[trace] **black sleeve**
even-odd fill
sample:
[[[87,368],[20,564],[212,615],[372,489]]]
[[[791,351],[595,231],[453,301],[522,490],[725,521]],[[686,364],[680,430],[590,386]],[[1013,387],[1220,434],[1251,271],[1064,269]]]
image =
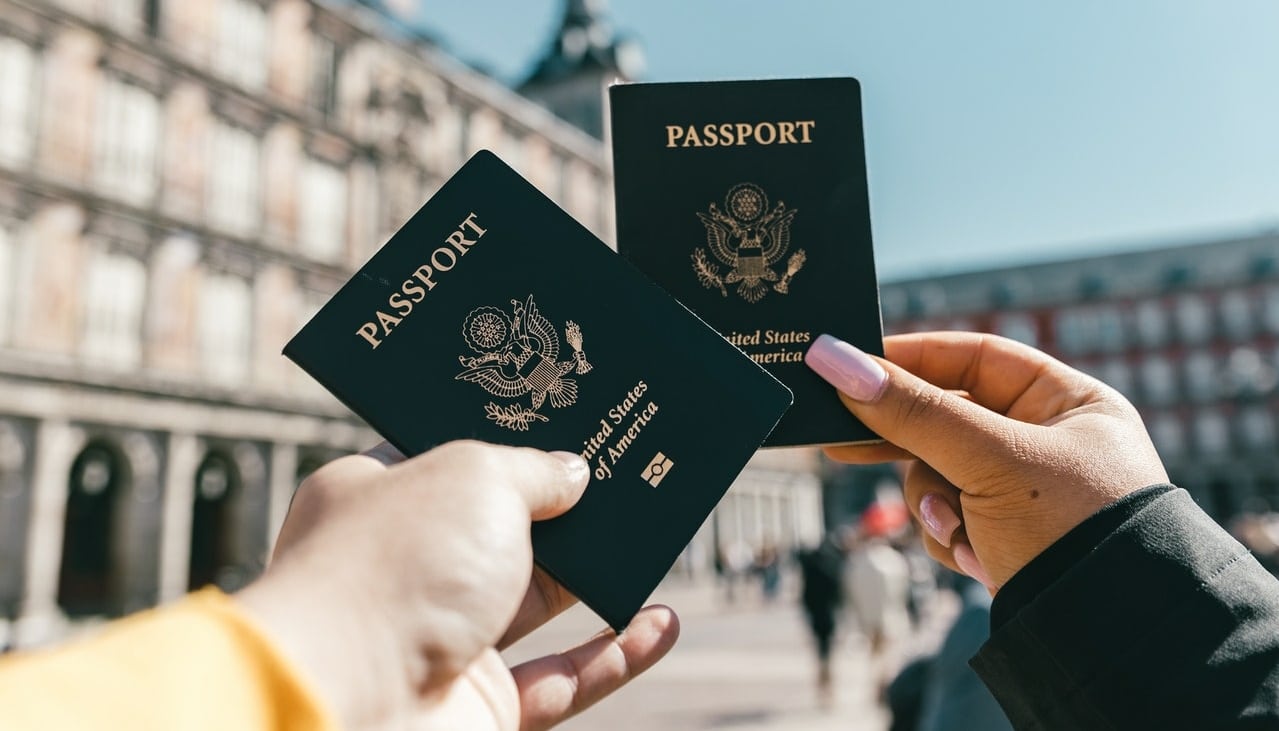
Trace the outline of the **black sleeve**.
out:
[[[1279,729],[1279,583],[1239,544],[1197,507],[1186,491],[1162,485],[1142,491],[1096,514],[1044,552],[1002,587],[992,608],[992,637],[970,662],[1018,729]]]

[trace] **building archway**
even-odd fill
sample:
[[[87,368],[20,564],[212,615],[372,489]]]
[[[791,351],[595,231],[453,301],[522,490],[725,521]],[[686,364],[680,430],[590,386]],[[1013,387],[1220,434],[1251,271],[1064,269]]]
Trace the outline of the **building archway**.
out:
[[[232,458],[221,451],[212,451],[205,456],[195,474],[194,498],[188,578],[188,588],[194,590],[210,584],[221,585],[224,572],[235,567],[236,563],[234,547],[232,543],[235,517],[234,503],[242,488],[240,472]]]
[[[57,596],[58,606],[70,617],[119,614],[121,603],[121,562],[116,549],[121,525],[123,496],[128,492],[129,471],[126,461],[111,444],[101,441],[92,441],[80,451],[73,462],[69,478]]]

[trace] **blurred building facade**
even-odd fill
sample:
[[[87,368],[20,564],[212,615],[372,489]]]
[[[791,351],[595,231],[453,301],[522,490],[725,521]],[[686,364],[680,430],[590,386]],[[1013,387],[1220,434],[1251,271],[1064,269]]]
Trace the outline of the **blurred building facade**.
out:
[[[305,0],[0,0],[0,646],[39,643],[62,632],[69,617],[112,615],[149,606],[211,581],[233,589],[258,572],[299,478],[334,455],[369,445],[374,439],[345,409],[279,355],[281,346],[317,308],[473,151],[492,148],[599,236],[612,237],[611,177],[600,141],[423,41],[395,33],[370,7]]]
[[[615,34],[603,10],[604,0],[567,0],[559,29],[529,75],[518,87],[520,93],[550,109],[559,116],[599,139],[605,139],[607,86],[619,80],[637,80],[642,73],[644,64],[643,51],[635,40]]]
[[[39,644],[63,632],[69,618],[119,614],[167,600],[208,582],[234,589],[258,572],[299,479],[318,465],[375,439],[344,408],[279,355],[280,347],[340,284],[476,149],[491,148],[607,242],[613,234],[611,176],[603,135],[603,85],[638,68],[634,50],[610,35],[597,1],[568,0],[560,29],[519,93],[467,67],[427,41],[392,30],[370,5],[315,0],[0,0],[0,645]],[[888,333],[950,327],[995,332],[1041,347],[1112,384],[1137,404],[1174,478],[1221,520],[1258,505],[1278,509],[1279,236],[1253,238],[884,284],[881,301]],[[809,450],[780,450],[759,454],[679,561],[680,572],[708,572],[717,551],[733,544],[787,548],[817,540],[825,517],[832,528],[865,504],[892,472],[830,470],[820,493],[817,456]]]
[[[613,238],[611,176],[607,151],[601,141],[604,81],[637,67],[610,37],[599,2],[567,2],[562,24],[535,73],[541,105],[465,65],[404,25],[413,4],[331,0],[0,0],[0,647],[39,645],[65,633],[71,623],[145,608],[211,582],[233,590],[259,573],[297,482],[321,463],[376,440],[347,410],[279,354],[282,344],[476,149],[492,149],[606,242]],[[804,543],[821,530],[809,456],[763,455],[738,482],[722,510],[725,533],[754,545]],[[678,564],[689,575],[711,566],[717,524],[711,521]]]
[[[1218,522],[1228,523],[1242,511],[1279,511],[1279,233],[1261,236],[890,283],[881,288],[886,333],[947,329],[992,332],[1036,346],[1113,386],[1137,406],[1174,483],[1186,488]]]

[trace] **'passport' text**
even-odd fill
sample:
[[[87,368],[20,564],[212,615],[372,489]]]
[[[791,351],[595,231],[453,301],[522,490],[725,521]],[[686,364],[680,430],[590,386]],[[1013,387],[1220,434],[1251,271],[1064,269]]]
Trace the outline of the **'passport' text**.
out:
[[[765,145],[782,144],[808,144],[812,142],[812,132],[815,127],[815,120],[800,121],[764,122],[753,123],[737,122],[697,125],[666,125],[667,148],[714,147],[741,146],[751,144]]]
[[[472,212],[444,239],[445,244],[432,251],[426,262],[417,267],[410,278],[403,281],[399,288],[387,298],[387,311],[377,310],[373,319],[362,324],[355,333],[362,338],[374,349],[413,311],[414,305],[423,301],[429,291],[436,287],[436,277],[453,269],[461,258],[481,239],[487,231],[475,222],[476,214]]]

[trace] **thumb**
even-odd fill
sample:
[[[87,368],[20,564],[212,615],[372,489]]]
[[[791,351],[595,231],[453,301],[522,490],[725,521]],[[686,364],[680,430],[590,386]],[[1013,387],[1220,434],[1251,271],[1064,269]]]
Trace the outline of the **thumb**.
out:
[[[805,355],[806,364],[839,391],[845,406],[872,431],[927,463],[957,486],[970,485],[1012,461],[1018,445],[1026,442],[1019,433],[1024,425],[994,412],[957,394],[938,387],[888,361],[872,356],[842,340],[823,334],[816,339]]]
[[[461,484],[476,486],[499,485],[514,489],[527,505],[532,521],[544,520],[558,516],[573,507],[584,492],[590,477],[589,465],[578,455],[570,452],[544,452],[536,449],[505,446],[463,440],[444,444],[401,466],[418,468],[457,478]]]

